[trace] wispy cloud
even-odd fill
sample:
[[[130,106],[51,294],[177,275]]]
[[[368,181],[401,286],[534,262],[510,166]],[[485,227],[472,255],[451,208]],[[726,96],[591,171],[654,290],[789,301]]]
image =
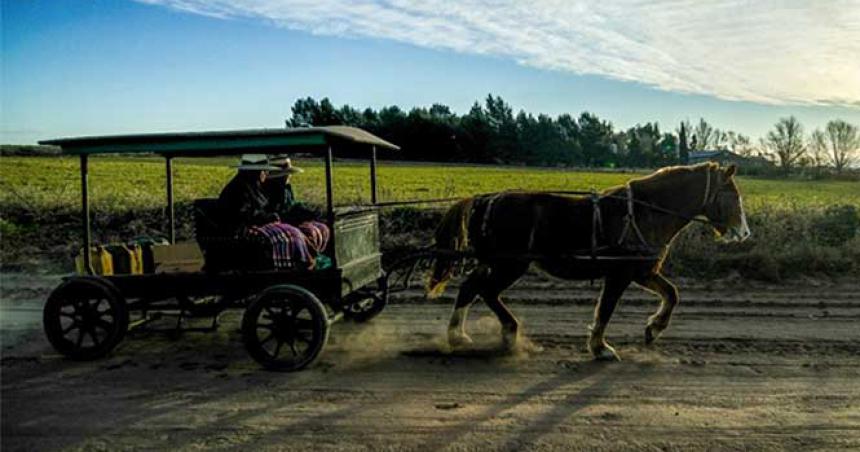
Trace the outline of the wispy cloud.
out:
[[[531,1],[451,0],[439,1],[379,0],[137,0],[211,17],[260,19],[279,26],[325,35],[388,39],[424,47],[508,58],[531,67],[602,76],[646,84],[659,89],[771,104],[815,104],[855,106],[860,102],[860,0],[725,0],[643,0],[589,1],[555,0]]]

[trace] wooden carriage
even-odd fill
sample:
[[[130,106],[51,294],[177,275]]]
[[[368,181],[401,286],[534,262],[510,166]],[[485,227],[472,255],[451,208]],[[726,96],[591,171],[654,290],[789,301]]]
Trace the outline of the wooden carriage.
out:
[[[79,156],[82,196],[83,250],[92,250],[88,191],[89,156],[96,154],[153,154],[164,158],[166,167],[167,237],[170,244],[175,244],[173,181],[173,159],[179,157],[237,156],[244,153],[311,153],[322,156],[325,162],[326,188],[325,222],[330,226],[331,238],[325,253],[333,262],[329,268],[318,270],[295,269],[275,270],[238,252],[227,251],[231,237],[214,237],[211,231],[205,231],[205,201],[198,202],[195,209],[196,232],[206,260],[217,254],[235,258],[235,265],[204,265],[202,269],[190,271],[180,267],[146,274],[97,275],[94,270],[92,252],[82,253],[83,274],[67,277],[51,294],[44,308],[43,321],[47,337],[57,351],[72,359],[94,359],[106,355],[121,341],[129,329],[139,327],[165,316],[176,316],[179,329],[183,319],[192,316],[209,316],[213,320],[210,329],[217,327],[217,315],[228,308],[243,308],[242,335],[244,344],[250,355],[266,368],[278,370],[298,370],[313,362],[325,346],[331,324],[345,316],[363,322],[380,313],[386,304],[388,290],[381,263],[377,202],[376,149],[397,150],[397,146],[360,129],[342,126],[326,127],[127,135],[55,139],[39,142],[62,147],[63,154]],[[335,208],[333,184],[333,155],[336,150],[339,154],[369,158],[370,206]],[[248,249],[243,243],[232,249]]]

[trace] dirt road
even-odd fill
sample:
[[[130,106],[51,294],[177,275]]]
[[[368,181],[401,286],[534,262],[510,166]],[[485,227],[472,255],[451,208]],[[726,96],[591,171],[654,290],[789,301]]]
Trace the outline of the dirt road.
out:
[[[96,449],[205,449],[390,450],[657,449],[661,450],[722,449],[860,449],[860,286],[845,283],[780,287],[740,286],[736,283],[682,284],[682,301],[671,327],[654,347],[642,346],[644,321],[657,305],[652,295],[634,288],[628,292],[608,329],[608,337],[625,359],[619,363],[593,363],[583,349],[595,288],[529,279],[506,294],[513,310],[524,322],[527,336],[535,345],[514,354],[498,353],[498,325],[483,306],[473,310],[469,326],[476,343],[472,349],[453,353],[445,349],[443,332],[451,304],[446,301],[426,303],[415,293],[405,294],[369,325],[337,324],[323,358],[312,368],[292,375],[263,372],[244,353],[237,332],[239,313],[227,316],[218,334],[189,334],[177,341],[163,335],[136,335],[125,341],[110,358],[88,363],[72,363],[56,356],[37,329],[41,296],[51,278],[5,288],[2,376],[2,450]]]

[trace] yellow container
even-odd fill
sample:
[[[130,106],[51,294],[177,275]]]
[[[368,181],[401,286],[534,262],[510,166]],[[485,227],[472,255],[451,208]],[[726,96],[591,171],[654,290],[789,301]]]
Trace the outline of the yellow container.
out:
[[[143,249],[141,245],[133,244],[127,246],[130,252],[131,258],[131,274],[143,274],[144,272]]]
[[[91,261],[94,273],[98,275],[113,275],[113,264],[111,254],[102,246],[93,246],[90,250]],[[84,249],[82,248],[75,260],[77,273],[84,275],[89,273],[85,268],[84,263]]]

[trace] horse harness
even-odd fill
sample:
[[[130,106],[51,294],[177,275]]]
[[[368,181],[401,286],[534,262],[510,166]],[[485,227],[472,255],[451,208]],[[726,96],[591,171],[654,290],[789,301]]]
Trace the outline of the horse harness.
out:
[[[590,260],[629,260],[631,256],[601,256],[597,253],[613,247],[630,252],[635,256],[647,259],[656,259],[662,251],[648,242],[638,224],[635,212],[635,205],[639,205],[652,210],[674,216],[692,222],[699,222],[715,226],[721,223],[697,216],[690,217],[679,212],[662,207],[652,203],[636,199],[634,195],[632,184],[628,182],[625,186],[623,196],[613,194],[601,196],[597,191],[552,191],[546,192],[551,194],[586,195],[590,199],[592,208],[592,231],[589,249],[576,251],[567,257],[577,258],[586,257]],[[617,240],[611,245],[599,245],[601,238],[605,237],[603,218],[599,201],[606,198],[624,200],[626,209],[621,232]],[[706,170],[705,185],[701,207],[707,206],[715,195],[717,191],[712,191],[711,172]],[[492,200],[483,216],[482,232],[485,232],[485,225],[489,218],[489,212]],[[493,199],[498,198],[498,193]],[[585,252],[589,253],[583,256]]]
[[[576,260],[656,260],[662,251],[649,243],[639,227],[635,212],[635,206],[639,205],[648,209],[680,218],[692,222],[698,222],[713,226],[722,225],[722,223],[697,216],[690,216],[635,198],[632,185],[629,181],[625,186],[623,195],[612,194],[600,195],[596,190],[584,191],[544,191],[548,194],[586,196],[590,199],[592,208],[592,232],[589,248],[572,252],[559,257]],[[618,199],[624,201],[626,210],[620,236],[610,245],[600,245],[601,240],[605,235],[603,220],[600,204],[601,199]],[[493,205],[506,192],[500,192],[490,195],[484,195],[486,202],[474,206],[468,229],[472,230],[473,222],[479,222],[475,226],[482,236],[487,236]],[[718,192],[712,189],[711,171],[706,171],[705,189],[703,195],[702,207],[707,206]],[[519,259],[538,260],[548,256],[529,253],[516,254],[494,253],[494,257],[509,259]],[[420,201],[377,203],[377,207],[410,204],[445,202],[457,200],[462,198],[444,198]],[[451,252],[430,246],[423,251],[451,257],[466,257],[474,253]],[[631,252],[625,255],[602,255],[598,253],[613,248]],[[527,245],[530,251],[534,240],[534,227]],[[630,241],[631,235],[634,240]]]

